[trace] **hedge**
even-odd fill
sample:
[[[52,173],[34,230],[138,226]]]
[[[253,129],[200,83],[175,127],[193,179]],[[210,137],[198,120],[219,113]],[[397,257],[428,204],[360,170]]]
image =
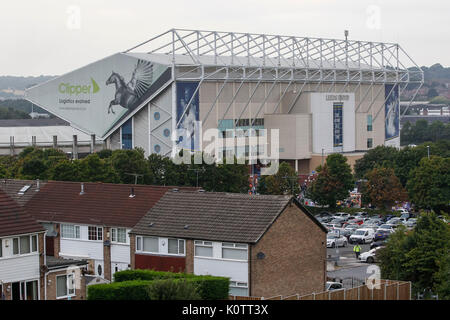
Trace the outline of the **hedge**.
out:
[[[88,286],[88,300],[149,300],[147,289],[150,281],[134,280],[135,281],[115,282],[108,284],[100,284],[92,285]]]
[[[196,289],[202,300],[220,300],[227,299],[229,295],[229,278],[212,276],[208,275],[200,276],[191,274],[162,272],[150,270],[126,270],[115,273],[114,280],[116,281],[109,284],[104,284],[90,285],[88,288],[88,300],[150,300],[148,293],[148,289],[152,282],[164,280],[171,281],[180,281],[185,280],[194,283]]]
[[[114,274],[114,282],[119,282],[137,280],[150,280],[182,278],[186,278],[197,277],[193,274],[181,273],[165,272],[161,271],[149,270],[136,269],[134,270],[127,270],[119,271]]]

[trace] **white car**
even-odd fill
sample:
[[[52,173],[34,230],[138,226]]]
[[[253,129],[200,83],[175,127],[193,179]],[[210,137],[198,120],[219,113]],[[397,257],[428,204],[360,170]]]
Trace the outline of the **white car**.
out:
[[[337,212],[339,213],[335,213],[333,216],[333,218],[343,218],[347,220],[349,220],[347,219],[351,216],[350,215],[349,213]]]
[[[360,253],[359,260],[362,262],[372,263],[376,262],[376,253],[380,248],[384,248],[381,246],[379,247],[377,247],[370,250],[361,254]]]
[[[361,243],[365,244],[366,243],[370,243],[374,240],[375,230],[371,228],[361,228],[359,229],[358,229],[350,236],[349,241],[351,243]]]
[[[388,224],[384,224],[380,226],[379,226],[377,230],[377,232],[380,230],[386,230],[392,232],[390,233],[395,232],[395,227],[397,226]]]
[[[342,283],[337,282],[333,282],[327,281],[326,284],[326,291],[338,290],[343,289],[343,287]]]
[[[347,238],[343,236],[340,236],[335,233],[328,233],[327,236],[327,248],[344,247],[346,247],[348,244]]]

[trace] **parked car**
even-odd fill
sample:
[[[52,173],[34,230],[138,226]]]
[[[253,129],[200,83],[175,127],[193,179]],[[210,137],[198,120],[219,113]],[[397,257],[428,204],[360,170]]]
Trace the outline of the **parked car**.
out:
[[[326,291],[330,291],[343,289],[343,287],[342,283],[336,282],[331,282],[327,281],[326,284]]]
[[[343,218],[335,218],[329,222],[331,223],[329,224],[338,224],[340,228],[345,222],[345,219]]]
[[[382,240],[384,241],[375,241],[370,244],[370,249],[373,249],[381,246],[385,246],[386,242],[386,240]]]
[[[387,215],[381,218],[382,223],[383,222],[386,222],[392,218],[396,216],[394,215],[389,215],[391,214]]]
[[[348,213],[339,212],[337,213],[336,213],[332,216],[335,218],[340,218],[344,219],[344,221],[348,220],[350,218],[350,214]]]
[[[380,231],[386,231],[395,232],[395,225],[385,224],[383,224],[378,227],[377,232]]]
[[[415,227],[417,223],[417,219],[415,218],[410,218],[409,220],[405,222],[405,225],[406,227],[411,229]]]
[[[360,218],[364,217],[368,217],[368,213],[366,212],[357,212],[355,215],[355,217],[362,217]]]
[[[350,236],[349,241],[351,243],[363,243],[363,244],[372,242],[374,238],[375,231],[371,228],[360,228],[362,229],[358,229]]]
[[[368,251],[360,254],[359,259],[362,262],[372,263],[376,262],[376,253],[379,249],[383,248],[383,246],[379,246]]]
[[[397,209],[396,212],[402,214],[409,214],[409,211],[403,208],[399,209]]]
[[[353,217],[349,219],[344,223],[344,227],[349,224],[354,224],[361,225],[365,222],[363,220],[355,217]]]
[[[398,225],[402,224],[403,220],[402,219],[398,217],[393,217],[395,218],[392,218],[386,222],[386,224],[393,225]]]
[[[374,241],[386,240],[390,235],[393,231],[384,229],[377,229],[376,233],[375,231]]]
[[[349,238],[353,233],[356,229],[355,227],[355,229],[349,228],[351,229],[345,228],[340,231],[340,235],[341,235],[347,238],[347,242]]]
[[[327,248],[344,247],[346,247],[348,243],[348,241],[346,237],[341,235],[337,235],[336,233],[328,233],[327,236]]]

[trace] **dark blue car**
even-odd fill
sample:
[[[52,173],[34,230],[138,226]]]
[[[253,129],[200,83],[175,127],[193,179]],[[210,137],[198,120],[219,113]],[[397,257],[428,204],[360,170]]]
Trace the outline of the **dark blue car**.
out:
[[[375,241],[383,241],[387,239],[391,233],[390,231],[386,230],[379,230],[375,233],[374,240]]]

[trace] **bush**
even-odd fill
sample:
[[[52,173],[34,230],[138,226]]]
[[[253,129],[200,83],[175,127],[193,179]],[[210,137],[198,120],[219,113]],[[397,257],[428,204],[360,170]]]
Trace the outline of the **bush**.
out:
[[[137,280],[153,280],[164,279],[183,278],[196,277],[192,274],[181,273],[165,272],[161,271],[149,270],[135,269],[137,270],[125,270],[114,273],[114,281],[119,282]]]
[[[151,281],[147,289],[147,293],[150,300],[200,300],[201,296],[198,292],[196,285],[192,282],[185,279],[169,279],[165,280],[159,280]]]
[[[102,284],[92,285],[88,286],[88,300],[150,300],[148,294],[147,290],[149,286],[149,281],[136,280],[134,281],[119,282],[115,282],[108,284]]]
[[[114,273],[114,282],[110,284],[104,284],[92,285],[88,287],[88,300],[138,300],[171,299],[179,299],[174,297],[185,297],[180,299],[195,299],[199,298],[203,300],[220,300],[227,299],[229,295],[229,278],[212,276],[208,275],[202,276],[191,274],[165,272],[150,270],[136,270],[125,270]],[[195,296],[192,290],[191,286],[195,288]]]

